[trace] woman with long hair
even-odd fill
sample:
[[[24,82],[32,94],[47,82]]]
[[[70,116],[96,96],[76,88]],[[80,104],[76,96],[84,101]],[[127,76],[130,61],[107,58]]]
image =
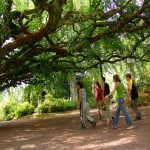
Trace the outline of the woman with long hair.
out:
[[[125,106],[125,100],[124,102],[125,93],[125,89],[118,75],[116,74],[117,75],[113,75],[114,88],[110,93],[110,94],[105,97],[107,99],[113,95],[115,91],[116,93],[116,97],[118,104],[118,105],[113,121],[113,128],[117,129],[119,127],[118,124],[119,119],[121,110],[124,116],[125,116],[125,120],[127,125],[127,129],[132,129],[136,126],[133,125],[133,122],[130,116],[129,115],[127,110]]]
[[[100,120],[102,120],[103,114],[104,100],[103,93],[103,89],[101,87],[100,83],[97,81],[95,81],[94,84],[94,98],[95,98],[98,110],[98,115]]]

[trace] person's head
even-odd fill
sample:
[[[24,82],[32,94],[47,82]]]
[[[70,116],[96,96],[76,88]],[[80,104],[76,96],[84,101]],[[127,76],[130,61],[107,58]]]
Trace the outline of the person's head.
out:
[[[105,77],[102,77],[102,82],[105,82]]]
[[[83,88],[83,83],[81,81],[77,81],[79,82],[76,82],[76,85],[77,89],[82,88]]]
[[[95,81],[95,86],[99,88],[101,88],[101,86],[99,82],[97,81]]]
[[[116,74],[114,75],[113,76],[113,81],[116,82],[121,82],[121,81],[118,75]]]
[[[127,82],[129,79],[130,81],[132,77],[130,73],[128,73],[125,75]]]

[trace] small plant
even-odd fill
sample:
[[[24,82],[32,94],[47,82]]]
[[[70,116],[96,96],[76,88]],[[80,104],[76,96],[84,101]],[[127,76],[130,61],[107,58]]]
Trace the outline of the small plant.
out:
[[[7,104],[6,102],[2,108],[2,119],[6,121],[8,121],[14,118],[15,114],[14,111],[15,111],[17,107],[17,103],[14,101],[8,101]]]
[[[20,117],[29,115],[33,114],[35,109],[33,105],[28,102],[22,102],[24,103],[19,103],[17,106],[16,110],[15,111],[15,118],[20,118]]]
[[[36,110],[36,112],[40,114],[43,113],[47,113],[51,112],[50,107],[51,109],[51,103],[53,102],[49,101],[44,101],[43,103],[39,104]]]

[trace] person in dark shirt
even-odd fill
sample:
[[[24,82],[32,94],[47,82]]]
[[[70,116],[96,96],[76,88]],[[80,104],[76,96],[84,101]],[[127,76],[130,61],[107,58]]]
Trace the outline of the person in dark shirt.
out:
[[[105,77],[102,77],[103,86],[104,92],[104,97],[110,93],[110,91],[109,84],[105,82]]]
[[[107,123],[111,123],[112,121],[112,117],[113,119],[110,109],[110,99],[106,99],[108,100],[104,99],[105,108],[107,120]],[[105,82],[105,77],[102,77],[102,84],[103,94],[104,96],[102,97],[104,97],[110,94],[110,91],[109,84]]]

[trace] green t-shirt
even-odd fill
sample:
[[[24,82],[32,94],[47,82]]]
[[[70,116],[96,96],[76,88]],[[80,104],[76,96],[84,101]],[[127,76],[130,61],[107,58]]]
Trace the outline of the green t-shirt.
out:
[[[116,96],[117,100],[119,98],[124,98],[125,96],[125,89],[123,84],[121,83],[119,83],[119,85],[116,90]]]

